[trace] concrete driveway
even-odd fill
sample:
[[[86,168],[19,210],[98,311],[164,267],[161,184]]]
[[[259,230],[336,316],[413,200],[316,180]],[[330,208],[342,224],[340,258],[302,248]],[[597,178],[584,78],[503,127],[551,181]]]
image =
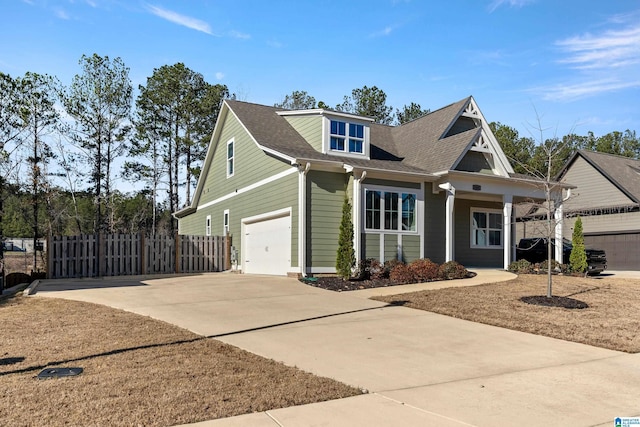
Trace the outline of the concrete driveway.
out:
[[[454,426],[612,426],[614,418],[620,416],[640,416],[640,355],[631,355],[465,321],[431,313],[369,300],[370,291],[337,293],[306,286],[293,279],[219,273],[143,280],[133,278],[45,281],[39,286],[37,296],[66,298],[103,304],[156,318],[308,371],[370,390],[368,395],[200,423],[209,426],[365,426],[415,425]],[[509,279],[508,273],[480,271],[474,282],[449,282],[453,285]]]

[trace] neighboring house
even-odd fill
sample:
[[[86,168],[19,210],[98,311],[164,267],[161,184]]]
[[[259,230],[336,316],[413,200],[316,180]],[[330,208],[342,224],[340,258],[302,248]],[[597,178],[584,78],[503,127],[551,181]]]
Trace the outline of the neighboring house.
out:
[[[342,203],[347,196],[353,205],[354,243],[357,259],[374,258],[382,261],[396,258],[408,261],[426,256],[436,262],[455,260],[466,266],[506,268],[515,255],[513,204],[529,198],[545,197],[538,182],[530,177],[515,174],[473,98],[469,97],[408,123],[395,127],[376,124],[371,118],[325,109],[298,110],[294,111],[232,100],[224,101],[211,141],[191,206],[175,213],[181,234],[219,235],[229,233],[237,253],[237,268],[246,273],[273,274],[301,274],[334,273]]]
[[[570,159],[559,174],[558,181],[574,183],[578,188],[572,191],[572,197],[565,202],[564,208],[566,217],[564,231],[564,236],[570,239],[576,216],[581,215],[586,245],[606,250],[609,270],[640,270],[640,161],[625,157],[582,150],[578,150]]]

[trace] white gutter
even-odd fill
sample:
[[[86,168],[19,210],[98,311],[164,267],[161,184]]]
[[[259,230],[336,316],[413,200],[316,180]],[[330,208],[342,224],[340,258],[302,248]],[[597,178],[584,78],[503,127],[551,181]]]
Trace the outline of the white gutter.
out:
[[[298,212],[298,262],[301,276],[305,278],[307,273],[306,270],[306,176],[311,167],[311,163],[306,163],[304,169],[298,164],[299,178]]]

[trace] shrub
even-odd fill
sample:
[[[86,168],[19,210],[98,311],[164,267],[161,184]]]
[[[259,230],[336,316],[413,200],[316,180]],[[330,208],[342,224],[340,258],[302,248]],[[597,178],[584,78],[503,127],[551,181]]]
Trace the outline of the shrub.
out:
[[[409,264],[409,271],[413,274],[412,281],[414,283],[427,282],[435,280],[438,278],[439,268],[438,264],[434,263],[430,259],[426,258],[427,259],[417,259],[413,261]]]
[[[580,217],[578,216],[575,222],[572,238],[572,249],[570,255],[570,266],[572,271],[583,273],[587,271],[588,267],[587,257],[585,248],[582,222]]]
[[[398,259],[391,259],[393,260],[388,260],[384,262],[383,269],[383,277],[381,278],[390,278],[390,275],[392,271],[396,266],[400,265],[404,265],[405,263]]]
[[[376,280],[384,278],[385,274],[385,270],[382,264],[376,259],[372,258],[368,258],[359,262],[357,277],[362,280],[367,280],[371,279]]]
[[[24,283],[31,283],[31,278],[28,274],[19,272],[14,272],[6,275],[5,282],[5,288],[10,288],[17,285]]]
[[[399,262],[392,267],[390,271],[390,279],[395,283],[406,284],[415,282],[413,280],[414,276],[409,266],[409,265]],[[387,265],[387,262],[384,263]]]
[[[467,278],[468,272],[464,266],[455,261],[448,261],[441,265],[438,272],[438,277],[443,280],[449,280]]]
[[[342,216],[339,228],[338,247],[336,257],[336,270],[339,276],[343,278],[343,280],[347,280],[351,277],[352,269],[356,262],[354,249],[353,246],[353,239],[354,233],[352,219],[351,221],[352,209],[348,197],[345,195],[342,208]]]
[[[508,271],[519,274],[529,274],[533,273],[534,267],[530,262],[524,259],[520,259],[522,260],[515,261],[510,264],[508,268]]]

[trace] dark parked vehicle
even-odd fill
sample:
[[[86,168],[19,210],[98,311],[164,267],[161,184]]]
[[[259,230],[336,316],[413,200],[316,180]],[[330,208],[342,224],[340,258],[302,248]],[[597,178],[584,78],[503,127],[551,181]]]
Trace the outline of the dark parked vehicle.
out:
[[[524,259],[532,263],[539,263],[547,260],[547,238],[525,238],[520,240],[516,248],[516,260]],[[607,263],[605,251],[600,249],[585,248],[585,251],[587,256],[588,274],[596,275],[599,274],[607,268]],[[563,239],[563,262],[568,265],[573,243],[567,239]],[[555,239],[551,239],[552,249],[552,257],[555,253]]]

